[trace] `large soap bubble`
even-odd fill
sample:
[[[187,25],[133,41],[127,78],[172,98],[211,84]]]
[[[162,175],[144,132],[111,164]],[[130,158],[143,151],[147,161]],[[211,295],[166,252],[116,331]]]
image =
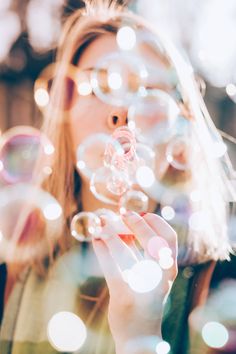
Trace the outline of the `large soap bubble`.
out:
[[[40,259],[49,253],[49,247],[53,247],[60,236],[62,232],[62,216],[63,212],[61,207],[55,198],[45,191],[30,184],[15,184],[0,189],[0,231],[1,235],[0,248],[0,259],[3,261],[22,263],[37,259]]]
[[[51,165],[54,152],[54,147],[46,136],[37,129],[27,126],[17,126],[9,130],[0,137],[0,177],[3,183],[9,184],[31,182],[39,182],[52,172]]]

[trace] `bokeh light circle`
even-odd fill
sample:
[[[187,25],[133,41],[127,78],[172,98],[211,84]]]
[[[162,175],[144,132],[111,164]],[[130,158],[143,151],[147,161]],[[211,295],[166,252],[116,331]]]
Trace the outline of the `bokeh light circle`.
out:
[[[85,325],[81,319],[75,314],[71,312],[66,311],[62,311],[57,313],[53,315],[48,323],[47,329],[47,333],[48,339],[51,345],[57,350],[61,352],[74,352],[79,350],[83,345],[87,337],[87,330]]]
[[[208,322],[203,326],[202,331],[202,335],[203,339],[208,346],[212,348],[222,348],[228,342],[229,336],[228,331],[225,326],[218,322],[212,321],[213,322]]]

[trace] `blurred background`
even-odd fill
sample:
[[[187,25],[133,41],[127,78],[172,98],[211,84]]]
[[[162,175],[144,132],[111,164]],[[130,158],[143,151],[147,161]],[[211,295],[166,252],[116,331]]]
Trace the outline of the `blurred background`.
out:
[[[130,2],[130,6],[133,11],[141,14],[157,26],[165,31],[182,50],[184,55],[188,57],[197,75],[203,79],[206,85],[206,91],[205,98],[208,108],[217,127],[230,136],[226,141],[231,159],[236,167],[236,150],[234,140],[236,136],[236,43],[234,37],[236,30],[236,0],[226,0],[138,0]],[[33,86],[36,79],[44,67],[54,60],[55,54],[55,47],[65,18],[76,9],[83,6],[83,0],[0,0],[0,128],[2,132],[15,125],[29,125],[40,126],[42,117],[35,103],[33,92]]]

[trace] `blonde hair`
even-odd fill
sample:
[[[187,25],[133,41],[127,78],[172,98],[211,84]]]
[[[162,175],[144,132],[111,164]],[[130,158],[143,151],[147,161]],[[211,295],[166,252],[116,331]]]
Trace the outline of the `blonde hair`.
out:
[[[162,33],[157,32],[144,20],[113,1],[88,1],[85,9],[75,11],[66,21],[63,32],[59,43],[56,61],[59,63],[52,89],[51,97],[54,104],[50,106],[46,113],[42,129],[54,145],[56,154],[53,166],[53,172],[45,184],[45,188],[58,200],[64,210],[65,216],[65,225],[63,234],[59,240],[59,245],[62,252],[70,246],[70,239],[67,221],[78,208],[79,200],[79,179],[75,172],[75,158],[72,147],[70,132],[70,123],[68,117],[68,113],[60,108],[60,103],[64,101],[66,88],[61,84],[65,79],[70,64],[76,59],[78,61],[79,56],[89,43],[99,36],[111,32],[115,33],[124,19],[139,27],[146,28],[157,35],[165,50],[167,58],[176,69],[182,90],[184,104],[193,116],[193,128],[196,142],[201,148],[201,171],[193,165],[192,175],[202,193],[203,198],[199,203],[198,208],[207,213],[208,219],[206,230],[196,232],[192,230],[187,232],[186,251],[181,257],[181,262],[185,263],[192,262],[201,262],[212,259],[217,260],[229,259],[230,246],[227,234],[227,211],[228,195],[235,199],[234,192],[230,185],[228,177],[220,161],[212,158],[208,152],[208,147],[213,144],[212,135],[222,140],[211,119],[201,96],[191,68],[183,59],[175,48]],[[224,164],[231,172],[231,165],[226,156]]]

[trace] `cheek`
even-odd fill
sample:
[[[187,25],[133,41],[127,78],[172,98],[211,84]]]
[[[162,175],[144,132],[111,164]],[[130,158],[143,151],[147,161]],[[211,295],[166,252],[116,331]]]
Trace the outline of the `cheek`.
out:
[[[109,129],[107,123],[107,119],[112,108],[102,103],[97,99],[93,97],[91,98],[87,98],[81,98],[75,106],[71,110],[70,115],[71,127],[71,131],[73,142],[75,149],[85,139],[89,136],[93,134],[100,133],[109,133]]]

